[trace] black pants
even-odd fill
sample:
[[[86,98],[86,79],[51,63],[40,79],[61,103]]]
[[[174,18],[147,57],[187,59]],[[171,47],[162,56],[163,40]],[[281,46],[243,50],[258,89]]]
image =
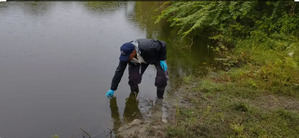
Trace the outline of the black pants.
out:
[[[142,76],[149,64],[137,64],[129,63],[129,84],[131,88],[131,91],[139,91],[138,86],[139,83],[140,85],[142,78]],[[167,78],[166,74],[161,67],[159,63],[156,63],[155,66],[157,71],[155,81],[155,85],[157,88],[157,97],[159,98],[163,98],[165,88],[167,84]]]

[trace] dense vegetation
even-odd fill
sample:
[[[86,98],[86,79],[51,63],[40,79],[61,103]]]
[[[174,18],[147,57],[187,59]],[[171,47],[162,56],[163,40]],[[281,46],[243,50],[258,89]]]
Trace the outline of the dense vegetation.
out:
[[[279,1],[275,2],[255,1],[222,1],[208,2],[165,2],[164,5],[168,7],[163,10],[157,20],[166,19],[172,27],[178,28],[178,33],[183,37],[190,37],[197,40],[202,32],[208,33],[215,51],[222,57],[217,59],[224,69],[229,71],[225,81],[237,81],[247,86],[268,90],[272,92],[290,95],[294,95],[298,94],[299,76],[299,39],[298,41],[299,31],[298,4],[291,1]],[[229,70],[232,67],[236,66],[241,67],[241,69],[237,69]]]
[[[193,105],[187,108],[178,106],[176,125],[169,127],[168,135],[171,137],[196,137],[200,136],[213,137],[298,137],[299,115],[298,105],[299,89],[299,31],[298,4],[291,1],[274,1],[270,2],[262,1],[219,1],[187,2],[175,2],[167,1],[161,6],[163,10],[156,21],[167,20],[170,26],[178,30],[178,34],[183,38],[187,37],[194,41],[202,37],[201,34],[207,34],[211,42],[211,46],[217,54],[216,63],[218,70],[209,74],[203,78],[199,78],[195,76],[189,76],[184,79],[187,85],[192,83],[186,91],[185,98]]]

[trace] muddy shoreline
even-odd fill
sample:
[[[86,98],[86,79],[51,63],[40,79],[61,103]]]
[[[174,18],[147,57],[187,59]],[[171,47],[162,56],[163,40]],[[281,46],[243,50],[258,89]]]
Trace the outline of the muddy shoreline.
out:
[[[176,90],[169,90],[167,94],[167,97],[161,101],[160,102],[162,103],[157,103],[157,101],[150,101],[152,102],[152,106],[148,111],[143,119],[135,119],[132,121],[128,123],[121,125],[115,134],[115,137],[121,137],[119,138],[126,137],[151,138],[164,137],[168,136],[167,135],[167,127],[175,124],[176,108],[185,106],[188,106],[188,102],[184,101],[183,98],[182,94],[182,90],[186,89],[186,86],[182,85],[183,86],[179,86]]]

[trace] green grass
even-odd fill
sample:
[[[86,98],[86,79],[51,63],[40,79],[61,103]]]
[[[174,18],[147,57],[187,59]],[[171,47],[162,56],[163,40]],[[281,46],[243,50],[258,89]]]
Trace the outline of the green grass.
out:
[[[194,76],[188,76],[182,80],[185,84],[186,89],[184,98],[192,105],[187,107],[183,106],[177,108],[176,117],[176,124],[168,127],[167,137],[186,137],[190,138],[205,137],[299,137],[299,112],[297,107],[299,106],[299,90],[298,86],[299,82],[298,57],[299,52],[294,52],[293,56],[288,55],[289,51],[299,51],[297,46],[286,50],[278,51],[258,47],[254,48],[243,47],[237,48],[233,51],[234,56],[228,54],[232,59],[236,59],[234,63],[229,65],[229,70],[224,71],[220,70],[216,72],[211,72],[203,78],[198,78]],[[266,96],[275,97],[272,100]],[[285,107],[293,106],[293,108],[287,108]],[[293,104],[287,104],[293,102]]]
[[[188,108],[184,107],[178,108],[176,114],[177,124],[168,127],[167,133],[168,137],[184,137],[195,138],[200,136],[205,137],[298,137],[299,125],[299,112],[297,111],[288,110],[281,108],[266,110],[255,104],[255,99],[239,96],[234,92],[230,92],[218,91],[218,85],[204,82],[207,86],[202,83],[200,86],[204,86],[210,90],[214,90],[204,92],[194,91],[196,88],[190,91],[191,95],[185,98],[193,96],[190,101],[192,105]]]
[[[212,78],[214,82],[218,83],[221,82],[226,83],[231,83],[237,87],[241,87],[248,88],[254,90],[273,93],[281,95],[286,95],[290,96],[299,97],[299,40],[295,38],[290,38],[290,40],[275,40],[268,38],[267,41],[261,42],[252,38],[251,39],[240,41],[234,49],[225,51],[221,51],[222,57],[217,63],[217,66],[220,66],[226,70],[217,72],[219,75],[216,77]]]

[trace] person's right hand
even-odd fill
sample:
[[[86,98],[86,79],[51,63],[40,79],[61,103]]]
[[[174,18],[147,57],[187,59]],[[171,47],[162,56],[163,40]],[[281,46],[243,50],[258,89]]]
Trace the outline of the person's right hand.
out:
[[[114,90],[111,90],[111,89],[107,91],[105,95],[108,96],[106,97],[110,99],[113,98],[114,92]]]

